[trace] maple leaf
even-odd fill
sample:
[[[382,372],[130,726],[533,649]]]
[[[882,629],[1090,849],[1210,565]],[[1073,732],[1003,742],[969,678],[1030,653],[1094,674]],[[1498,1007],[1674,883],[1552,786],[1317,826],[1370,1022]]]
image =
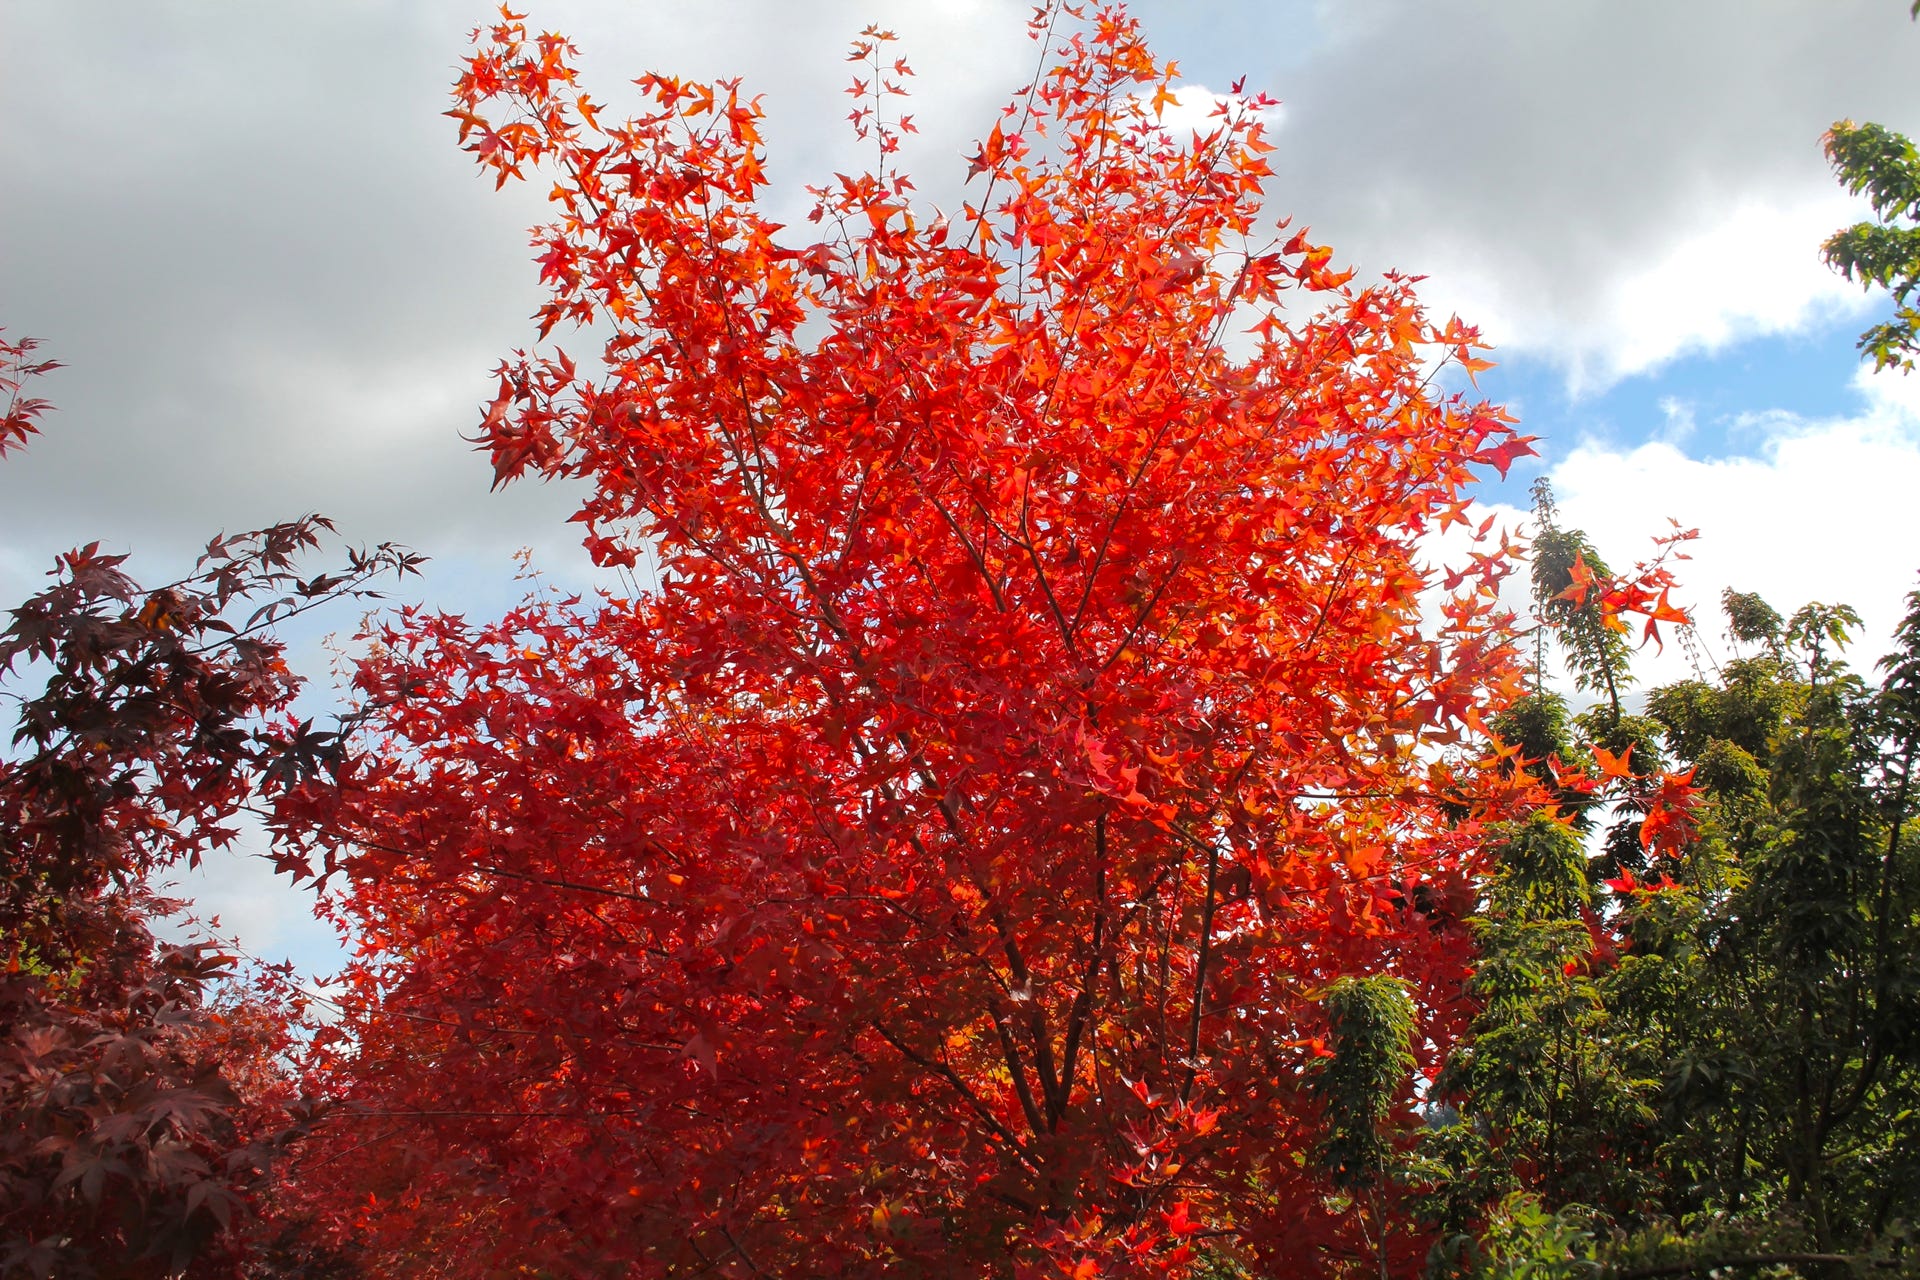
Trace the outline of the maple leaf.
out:
[[[1478,454],[1481,461],[1494,467],[1501,478],[1505,479],[1513,462],[1522,457],[1537,456],[1537,450],[1532,447],[1536,441],[1534,437],[1510,436]],[[1482,368],[1491,367],[1491,362],[1479,361],[1466,362],[1470,368]]]
[[[1681,854],[1697,832],[1694,813],[1700,791],[1691,784],[1694,770],[1690,768],[1682,773],[1663,773],[1653,794],[1648,801],[1648,811],[1641,824],[1640,841],[1646,850],[1671,856]]]
[[[1589,593],[1596,587],[1596,578],[1585,559],[1584,553],[1577,553],[1575,560],[1570,569],[1571,585],[1556,595],[1554,599],[1568,601],[1577,607],[1585,604]]]
[[[1631,743],[1617,756],[1596,744],[1591,747],[1591,753],[1601,772],[1601,778],[1616,778],[1630,781],[1636,776],[1631,768],[1630,757],[1633,749]]]

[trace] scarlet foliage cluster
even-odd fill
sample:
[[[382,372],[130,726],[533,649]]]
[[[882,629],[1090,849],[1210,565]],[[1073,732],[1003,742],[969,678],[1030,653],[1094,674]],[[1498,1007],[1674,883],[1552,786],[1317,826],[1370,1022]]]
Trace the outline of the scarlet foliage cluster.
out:
[[[1632,575],[1597,574],[1580,554],[1569,568],[1570,585],[1555,597],[1577,608],[1590,605],[1602,626],[1624,635],[1630,631],[1624,615],[1637,614],[1645,619],[1640,641],[1660,643],[1659,623],[1666,622],[1684,627],[1691,624],[1688,613],[1672,603],[1671,592],[1679,585],[1677,576],[1667,565],[1668,557],[1688,558],[1677,551],[1678,546],[1698,536],[1698,530],[1682,530],[1674,520],[1672,533],[1655,540],[1661,551],[1653,558],[1636,565]]]
[[[1433,389],[1436,363],[1482,368],[1473,329],[1426,319],[1406,278],[1360,287],[1325,248],[1260,220],[1263,98],[1225,97],[1202,133],[1160,128],[1173,77],[1122,11],[1046,9],[1033,32],[1051,66],[1017,95],[973,157],[969,200],[953,218],[922,216],[890,158],[911,121],[888,112],[909,71],[873,29],[854,48],[876,170],[819,188],[812,230],[796,236],[762,214],[761,110],[738,86],[642,77],[640,114],[618,120],[577,85],[571,46],[509,14],[479,36],[455,92],[462,140],[497,181],[547,174],[559,220],[538,234],[542,332],[582,323],[607,336],[597,363],[553,349],[508,360],[481,430],[502,482],[530,473],[591,482],[578,518],[594,557],[651,579],[629,598],[535,599],[491,625],[414,611],[381,630],[358,675],[368,734],[359,770],[311,808],[313,852],[363,950],[348,974],[330,1069],[360,1119],[332,1140],[363,1155],[317,1166],[310,1187],[383,1274],[914,1275],[1177,1274],[1207,1255],[1313,1276],[1377,1254],[1408,1266],[1425,1242],[1368,1235],[1365,1194],[1335,1179],[1318,1065],[1338,1050],[1321,995],[1344,975],[1397,975],[1412,998],[1411,1053],[1429,1071],[1461,1025],[1471,903],[1480,716],[1519,687],[1496,591],[1510,560],[1489,549],[1442,586],[1422,562],[1422,541],[1460,519],[1474,474],[1528,451],[1499,410]],[[1381,1112],[1388,1147],[1413,1125],[1411,1071]]]

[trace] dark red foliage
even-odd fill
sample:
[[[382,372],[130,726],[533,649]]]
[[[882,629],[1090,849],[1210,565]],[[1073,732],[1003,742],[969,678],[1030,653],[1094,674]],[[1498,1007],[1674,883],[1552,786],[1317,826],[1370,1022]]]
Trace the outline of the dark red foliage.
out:
[[[417,558],[395,547],[350,554],[342,571],[303,578],[296,563],[331,525],[311,517],[254,533],[214,539],[190,574],[157,590],[142,587],[96,544],[60,556],[51,584],[12,611],[0,639],[0,678],[15,706],[10,749],[0,761],[0,1273],[63,1277],[216,1276],[240,1274],[271,1158],[301,1132],[312,1111],[282,1060],[290,1042],[288,991],[276,980],[239,984],[230,958],[209,945],[163,945],[152,928],[174,906],[150,895],[149,879],[228,843],[264,793],[299,784],[338,759],[338,739],[285,716],[299,685],[269,629],[274,622],[329,599],[366,595],[375,575],[411,569]],[[1,388],[13,397],[0,446],[23,438],[43,404],[20,398],[19,379],[55,366],[24,363],[28,342],[13,344]]]

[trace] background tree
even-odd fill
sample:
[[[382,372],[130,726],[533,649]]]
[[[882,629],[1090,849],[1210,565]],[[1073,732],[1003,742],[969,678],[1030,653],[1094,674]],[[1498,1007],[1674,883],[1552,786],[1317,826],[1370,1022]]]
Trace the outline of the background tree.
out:
[[[232,958],[210,944],[165,944],[155,936],[156,922],[178,906],[152,894],[150,879],[233,840],[236,821],[264,791],[292,784],[333,758],[335,739],[284,719],[298,685],[268,629],[274,621],[338,596],[365,597],[372,577],[415,563],[396,548],[353,556],[342,572],[302,578],[294,560],[332,526],[313,517],[252,534],[216,538],[190,575],[157,589],[140,588],[97,544],[61,556],[49,586],[12,611],[0,639],[0,694],[14,705],[10,752],[0,759],[0,1253],[0,1275],[104,1277],[260,1275],[268,1241],[255,1221],[273,1160],[304,1127],[311,1103],[284,1063],[296,1001],[283,981],[240,982]],[[54,369],[25,341],[0,345],[0,449],[28,438],[47,405],[24,396],[25,379]]]
[[[1848,279],[1867,287],[1878,284],[1892,295],[1894,318],[1865,330],[1858,345],[1863,353],[1872,355],[1876,370],[1891,366],[1911,371],[1920,352],[1920,308],[1913,299],[1920,286],[1920,226],[1913,225],[1920,217],[1920,160],[1907,137],[1874,123],[1856,124],[1851,120],[1836,123],[1824,137],[1826,154],[1849,193],[1866,195],[1874,210],[1875,220],[1863,221],[1832,235],[1822,248],[1826,262]]]
[[[367,763],[317,821],[316,846],[365,950],[350,972],[333,1070],[362,1118],[312,1184],[384,1274],[870,1275],[1146,1274],[1243,1264],[1291,1275],[1417,1267],[1424,1241],[1371,1230],[1403,1193],[1390,1179],[1351,1195],[1349,1147],[1377,1165],[1411,1140],[1414,1070],[1431,1069],[1460,1024],[1479,830],[1461,817],[1486,784],[1461,747],[1519,685],[1496,594],[1508,557],[1490,545],[1445,582],[1421,567],[1423,538],[1461,518],[1474,468],[1500,468],[1526,448],[1497,409],[1431,391],[1436,361],[1481,368],[1471,328],[1428,323],[1403,278],[1359,288],[1303,235],[1260,230],[1261,99],[1231,97],[1197,137],[1158,128],[1172,81],[1123,12],[1044,10],[1034,26],[1044,61],[971,158],[972,195],[952,217],[921,217],[891,156],[911,120],[891,113],[909,72],[875,29],[858,42],[855,121],[876,166],[821,188],[811,231],[791,239],[760,212],[759,108],[737,86],[642,76],[638,114],[621,120],[577,85],[569,45],[508,15],[481,36],[455,91],[462,139],[499,182],[542,172],[559,220],[535,234],[548,300],[539,329],[589,322],[606,342],[597,363],[552,350],[507,361],[481,431],[503,482],[530,472],[589,481],[579,520],[601,564],[643,567],[658,589],[592,602],[539,596],[494,624],[414,613],[383,627],[356,683],[369,702]],[[1355,976],[1398,980],[1406,1010],[1358,1036],[1337,994]],[[1332,1106],[1335,1081],[1369,1080],[1367,1123]]]
[[[1893,320],[1868,328],[1859,341],[1861,352],[1873,355],[1876,371],[1891,365],[1910,372],[1920,351],[1920,311],[1911,300],[1920,284],[1920,228],[1912,224],[1920,221],[1920,160],[1907,137],[1871,122],[1860,126],[1849,120],[1836,123],[1822,139],[1826,155],[1850,194],[1866,194],[1876,217],[1835,233],[1822,248],[1827,264],[1864,288],[1877,284],[1890,291],[1896,308]],[[1920,21],[1920,0],[1915,1],[1910,14]]]
[[[1526,758],[1544,759],[1542,809],[1510,836],[1478,930],[1484,954],[1474,981],[1485,1002],[1471,1034],[1441,1080],[1463,1122],[1436,1134],[1430,1158],[1471,1193],[1438,1194],[1427,1210],[1456,1234],[1440,1261],[1496,1274],[1523,1235],[1563,1262],[1582,1255],[1621,1274],[1671,1274],[1746,1257],[1817,1270],[1823,1259],[1914,1266],[1905,1235],[1917,1209],[1912,1126],[1920,1074],[1912,1033],[1920,969],[1920,868],[1910,784],[1920,593],[1914,593],[1877,691],[1846,670],[1838,654],[1855,619],[1848,609],[1811,604],[1785,621],[1759,597],[1728,592],[1723,601],[1735,656],[1696,678],[1651,691],[1629,750],[1602,737],[1617,722],[1608,708],[1551,723],[1559,740],[1529,743]],[[1665,757],[1699,794],[1691,810],[1663,819],[1648,774]],[[1602,846],[1583,851],[1566,809],[1613,810]],[[1467,1244],[1477,1210],[1512,1193],[1479,1257]],[[1633,843],[1644,847],[1639,866],[1624,854]]]

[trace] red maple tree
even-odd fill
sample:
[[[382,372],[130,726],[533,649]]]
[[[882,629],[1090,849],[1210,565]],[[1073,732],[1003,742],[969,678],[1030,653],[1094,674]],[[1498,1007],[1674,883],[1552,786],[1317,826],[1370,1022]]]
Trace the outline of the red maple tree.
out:
[[[577,85],[571,46],[509,12],[477,38],[455,92],[461,139],[498,181],[545,174],[559,220],[539,232],[540,333],[585,324],[606,342],[591,364],[553,348],[506,361],[481,430],[502,482],[530,473],[591,481],[578,517],[595,559],[647,575],[649,589],[589,601],[543,595],[488,625],[413,610],[379,630],[359,673],[369,748],[355,777],[302,795],[338,910],[362,939],[330,1045],[337,1082],[358,1112],[307,1184],[384,1274],[939,1275],[1170,1274],[1211,1256],[1307,1275],[1412,1264],[1425,1242],[1383,1232],[1389,1187],[1333,1160],[1325,1069],[1352,1039],[1322,999],[1346,975],[1395,975],[1411,1000],[1413,1057],[1429,1071],[1459,1027],[1476,859],[1480,719],[1519,687],[1496,590],[1510,563],[1502,546],[1441,581],[1423,562],[1425,539],[1461,519],[1474,474],[1528,451],[1500,410],[1434,390],[1438,364],[1484,368],[1472,328],[1428,321],[1404,277],[1360,287],[1303,233],[1260,221],[1264,99],[1230,95],[1199,134],[1159,127],[1174,81],[1125,12],[1051,6],[1033,24],[1047,67],[1011,103],[971,159],[969,201],[952,219],[922,214],[891,158],[910,118],[889,114],[909,72],[876,29],[859,39],[856,121],[880,162],[818,189],[812,228],[794,233],[761,213],[760,108],[739,86],[642,76],[639,114],[618,119]],[[1341,1149],[1391,1148],[1413,1123],[1414,1072],[1387,1069],[1380,1131]]]

